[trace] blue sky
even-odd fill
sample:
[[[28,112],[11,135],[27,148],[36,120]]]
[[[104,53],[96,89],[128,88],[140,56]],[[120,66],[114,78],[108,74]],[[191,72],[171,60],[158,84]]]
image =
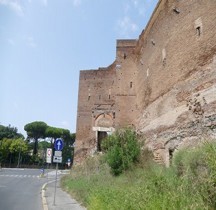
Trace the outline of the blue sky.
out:
[[[80,70],[96,69],[99,67],[105,67],[111,64],[115,60],[116,46],[116,39],[137,39],[147,23],[158,0],[0,0],[0,124],[7,126],[10,124],[18,128],[18,131],[25,135],[24,125],[34,121],[44,121],[49,125],[68,129],[72,132],[76,132],[77,99],[78,97],[79,73]]]

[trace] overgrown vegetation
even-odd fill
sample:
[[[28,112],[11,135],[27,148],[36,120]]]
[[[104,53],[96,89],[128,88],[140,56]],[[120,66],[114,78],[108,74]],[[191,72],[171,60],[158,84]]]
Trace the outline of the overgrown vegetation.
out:
[[[136,133],[133,130],[129,129],[120,129],[122,130],[117,130],[114,134],[107,137],[102,143],[102,149],[106,152],[105,159],[107,162],[111,169],[112,174],[117,175],[121,174],[124,171],[131,167],[133,163],[137,161],[140,154],[140,146],[138,142],[136,137]]]
[[[148,151],[142,151],[139,162],[129,166],[128,170],[123,170],[123,173],[118,176],[114,176],[110,172],[110,168],[106,161],[109,160],[102,155],[92,158],[87,159],[85,163],[81,166],[74,167],[71,172],[70,176],[62,178],[62,186],[68,191],[79,201],[90,210],[156,210],[190,209],[191,210],[216,209],[216,143],[206,143],[195,149],[190,149],[178,151],[174,156],[171,167],[167,168],[153,163],[151,155]]]

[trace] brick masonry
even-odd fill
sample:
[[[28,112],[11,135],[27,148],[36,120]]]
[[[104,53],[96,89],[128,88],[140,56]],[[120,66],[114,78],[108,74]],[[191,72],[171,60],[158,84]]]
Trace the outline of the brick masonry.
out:
[[[180,148],[196,145],[203,141],[215,139],[216,135],[216,16],[216,0],[190,0],[186,1],[172,0],[160,0],[157,5],[147,26],[137,40],[117,40],[116,53],[116,59],[109,67],[92,70],[80,71],[80,77],[77,122],[77,132],[75,161],[80,162],[84,158],[98,150],[98,132],[112,132],[117,128],[127,126],[133,126],[139,134],[143,135],[146,140],[146,146],[154,152],[156,160],[169,166],[170,158]]]

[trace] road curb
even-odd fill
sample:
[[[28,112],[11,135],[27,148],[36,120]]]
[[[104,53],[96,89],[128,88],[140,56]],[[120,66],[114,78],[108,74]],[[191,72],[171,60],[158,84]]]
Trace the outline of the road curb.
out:
[[[47,187],[48,182],[46,183],[42,186],[42,190],[40,191],[42,191],[41,196],[42,194],[42,200],[43,210],[48,210],[48,207],[45,195],[46,185]]]
[[[56,181],[56,180],[52,180],[47,182],[42,186],[41,193],[42,200],[43,210],[49,210],[48,205],[46,198],[46,195],[45,194],[47,185]],[[58,182],[60,180],[58,179],[57,179]]]

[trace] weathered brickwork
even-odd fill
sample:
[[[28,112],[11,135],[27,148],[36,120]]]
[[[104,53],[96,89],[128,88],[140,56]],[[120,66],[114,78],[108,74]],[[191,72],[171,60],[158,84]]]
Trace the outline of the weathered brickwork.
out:
[[[100,151],[100,147],[101,139],[108,134],[113,132],[116,128],[129,125],[134,126],[135,117],[137,108],[136,103],[136,88],[135,84],[136,76],[134,69],[136,69],[134,51],[136,44],[136,40],[117,40],[116,53],[116,59],[113,64],[106,68],[100,68],[97,70],[92,70],[80,71],[79,90],[77,120],[76,143],[76,153],[75,157],[77,162],[81,162],[83,158],[96,152],[96,151]]]
[[[119,127],[130,125],[136,128],[137,132],[146,137],[146,146],[153,151],[156,160],[169,166],[169,160],[176,150],[188,146],[194,146],[201,141],[215,139],[216,135],[216,11],[216,0],[160,0],[146,28],[140,35],[138,40],[117,40],[116,59],[112,65],[104,69],[80,71],[79,100],[78,104],[76,161],[100,149],[100,142],[105,132],[110,132]]]

